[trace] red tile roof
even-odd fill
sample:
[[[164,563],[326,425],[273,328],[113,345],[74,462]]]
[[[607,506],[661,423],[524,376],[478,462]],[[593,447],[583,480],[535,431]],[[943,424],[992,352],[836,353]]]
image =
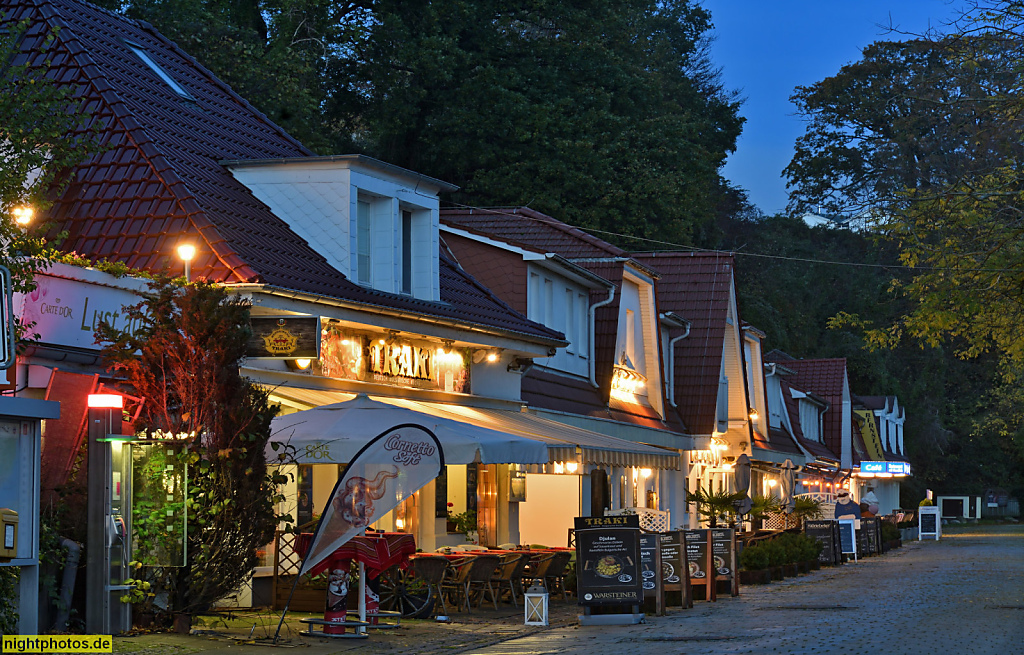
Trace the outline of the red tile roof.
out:
[[[793,438],[788,431],[781,428],[770,427],[769,432],[769,437],[766,438],[758,432],[754,430],[754,438],[753,445],[758,448],[788,454],[792,454],[803,455],[803,451],[798,447]]]
[[[526,208],[488,209],[465,208],[441,210],[441,221],[446,225],[534,252],[558,254],[621,288],[628,253],[615,246],[545,214]],[[610,403],[610,387],[615,365],[620,296],[617,292],[611,302],[597,309],[595,317],[595,377],[604,404]],[[478,253],[469,256],[476,265],[473,270],[490,272],[500,264],[497,259],[483,264]],[[603,289],[591,292],[590,304],[606,301],[609,292]],[[459,244],[459,238],[456,234],[451,240],[453,244]]]
[[[473,208],[443,209],[440,214],[440,220],[447,225],[494,237],[509,244],[544,253],[556,253],[568,259],[619,257],[627,256],[625,251],[577,228],[568,225],[548,215],[523,207],[513,208]]]
[[[532,367],[523,377],[521,386],[522,400],[531,406],[551,410],[613,420],[657,429],[670,430],[681,434],[686,433],[686,427],[673,407],[667,407],[667,418],[663,421],[653,409],[643,406],[618,402],[613,399],[609,402],[604,399],[600,390],[590,385],[589,381]]]
[[[825,412],[823,424],[824,442],[833,453],[842,453],[842,409],[844,385],[846,380],[846,358],[802,360],[793,359],[774,351],[765,354],[765,361],[781,363],[796,374],[787,378],[789,384],[799,389],[810,391],[821,397],[830,404],[829,410]]]
[[[651,253],[633,253],[631,257],[660,273],[657,289],[659,311],[675,313],[691,322],[690,335],[677,342],[675,357],[675,396],[683,420],[693,434],[708,435],[713,433],[717,424],[717,397],[730,295],[733,285],[733,256],[719,253],[655,252]]]
[[[90,258],[121,261],[132,267],[154,271],[177,266],[173,248],[188,239],[199,247],[192,269],[195,276],[226,283],[257,283],[337,298],[374,307],[387,307],[504,330],[544,340],[559,339],[559,334],[521,317],[445,258],[441,260],[441,302],[429,302],[367,289],[351,282],[248,191],[220,162],[226,160],[308,157],[313,154],[146,23],[128,19],[78,0],[11,0],[0,11],[0,23],[30,19],[34,24],[23,40],[21,62],[30,56],[39,61],[38,47],[53,27],[62,27],[51,55],[56,76],[79,94],[84,105],[101,125],[106,151],[76,168],[73,183],[49,212],[55,231],[69,232],[62,248]],[[139,44],[158,65],[187,90],[195,101],[182,99],[131,51],[124,41]]]

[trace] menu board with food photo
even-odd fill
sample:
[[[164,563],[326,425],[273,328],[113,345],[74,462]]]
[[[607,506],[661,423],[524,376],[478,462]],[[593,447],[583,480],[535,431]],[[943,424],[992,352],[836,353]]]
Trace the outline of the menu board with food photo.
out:
[[[733,562],[734,557],[733,540],[733,530],[729,529],[714,529],[711,531],[712,537],[712,558],[716,576],[723,578],[731,578],[734,569]]]
[[[709,578],[710,564],[709,557],[708,530],[704,529],[688,530],[685,533],[686,557],[688,562],[688,572],[691,584],[707,584]]]
[[[692,607],[692,600],[688,585],[686,552],[684,544],[683,531],[674,531],[660,535],[662,581],[663,589],[667,592],[680,592],[680,605],[684,607]],[[667,605],[674,596],[666,597]]]
[[[640,604],[643,599],[642,576],[640,563],[639,530],[631,528],[595,528],[576,531],[578,597],[581,605]]]
[[[660,558],[658,550],[660,535],[648,533],[640,535],[640,554],[642,586],[646,596],[655,595],[660,587],[662,581],[659,570]]]

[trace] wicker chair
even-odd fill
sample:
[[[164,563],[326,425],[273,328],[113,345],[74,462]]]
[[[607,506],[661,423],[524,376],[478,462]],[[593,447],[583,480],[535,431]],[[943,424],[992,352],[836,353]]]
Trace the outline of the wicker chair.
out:
[[[525,553],[509,553],[502,556],[501,564],[490,581],[496,588],[497,600],[503,596],[503,588],[507,588],[514,606],[518,607],[516,592],[516,587],[521,585],[524,570],[529,560],[529,555]],[[491,597],[495,600],[495,595],[492,591]]]
[[[471,598],[474,588],[483,591],[490,590],[493,599],[494,592],[490,580],[501,561],[501,556],[495,555],[482,554],[470,556],[450,563],[455,573],[448,582],[443,584],[442,588],[452,594],[456,601],[456,607],[460,609],[464,606],[467,612],[471,612]]]
[[[447,608],[445,604],[441,586],[448,568],[448,561],[445,557],[431,556],[421,556],[412,559],[412,570],[415,577],[423,581],[434,594],[440,604],[442,614],[447,614]]]
[[[563,551],[555,553],[543,576],[545,588],[551,593],[552,589],[561,590],[562,600],[567,600],[567,595],[565,587],[565,577],[567,573],[567,568],[573,554],[572,551]]]

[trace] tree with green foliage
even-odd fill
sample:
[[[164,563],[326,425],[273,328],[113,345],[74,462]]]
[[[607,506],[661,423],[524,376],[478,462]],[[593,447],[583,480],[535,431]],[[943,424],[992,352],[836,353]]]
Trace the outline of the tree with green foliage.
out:
[[[504,0],[455,0],[437,3],[385,0],[373,6],[373,21],[365,38],[354,44],[352,56],[340,59],[330,73],[341,92],[332,95],[327,110],[353,135],[355,147],[386,160],[460,185],[455,201],[466,204],[528,206],[573,224],[620,233],[684,242],[706,241],[724,183],[719,172],[740,131],[739,102],[723,90],[704,49],[711,16],[688,0],[607,2],[581,6],[561,0],[546,0],[525,5]]]
[[[710,15],[691,0],[606,2],[584,7],[562,0],[544,0],[527,5],[500,0],[449,0],[445,2],[286,0],[102,0],[109,8],[149,21],[304,144],[321,153],[360,152],[461,186],[453,200],[470,205],[526,205],[575,224],[614,232],[685,242],[710,242],[716,212],[736,201],[737,194],[719,174],[727,154],[733,150],[742,125],[737,98],[723,89],[707,55]]]
[[[166,612],[185,613],[200,611],[239,587],[258,563],[257,552],[272,540],[278,521],[274,505],[281,500],[276,488],[281,479],[266,468],[265,449],[276,408],[269,405],[267,390],[240,376],[238,367],[249,335],[249,304],[218,286],[203,282],[182,286],[165,277],[152,282],[143,302],[128,311],[132,323],[142,326],[134,332],[122,332],[105,325],[98,330],[98,338],[105,344],[103,354],[113,373],[124,377],[128,392],[145,400],[134,430],[184,435],[188,448],[180,458],[188,468],[189,484],[186,502],[188,514],[187,546],[188,560],[186,567],[144,567],[136,577],[141,587],[151,585],[154,594],[166,592]],[[151,604],[159,595],[141,598]]]
[[[940,489],[954,486],[977,493],[987,486],[1007,486],[1024,493],[1024,390],[1024,336],[1019,327],[1024,316],[1024,172],[1024,4],[1017,0],[978,0],[970,4],[949,35],[899,44],[876,44],[865,50],[865,58],[818,85],[798,90],[795,100],[811,120],[787,172],[795,189],[793,207],[871,207],[876,241],[895,247],[905,271],[893,277],[889,288],[902,304],[901,312],[883,317],[871,312],[839,314],[833,326],[860,329],[871,348],[896,348],[905,342],[935,346],[976,363],[969,390],[949,377],[947,387],[968,395],[946,394],[940,414],[953,419],[953,424],[939,424],[935,433],[953,432],[929,457]]]
[[[784,171],[791,193],[790,209],[796,212],[819,209],[835,213],[854,213],[873,208],[883,215],[894,213],[893,202],[902,205],[908,190],[927,195],[987,174],[1024,153],[1024,144],[1018,138],[1024,119],[1019,112],[1006,113],[1004,99],[1019,88],[1022,38],[993,39],[983,35],[959,36],[898,42],[875,42],[864,49],[862,60],[844,66],[837,74],[810,86],[798,87],[791,99],[806,122],[806,133],[797,139],[793,159]]]

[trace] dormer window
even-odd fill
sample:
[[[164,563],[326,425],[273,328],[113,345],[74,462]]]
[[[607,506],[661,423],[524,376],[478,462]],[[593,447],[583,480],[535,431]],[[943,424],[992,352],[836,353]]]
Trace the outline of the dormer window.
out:
[[[150,57],[148,53],[142,46],[129,42],[125,42],[126,44],[144,64],[145,64],[169,87],[178,95],[182,98],[191,102],[195,102],[195,98],[183,87],[179,84],[161,67]]]
[[[440,298],[440,263],[438,197],[440,191],[454,191],[458,187],[361,155],[223,162],[235,177],[244,184],[279,217],[335,268],[353,282],[384,293],[399,294],[436,303]]]

